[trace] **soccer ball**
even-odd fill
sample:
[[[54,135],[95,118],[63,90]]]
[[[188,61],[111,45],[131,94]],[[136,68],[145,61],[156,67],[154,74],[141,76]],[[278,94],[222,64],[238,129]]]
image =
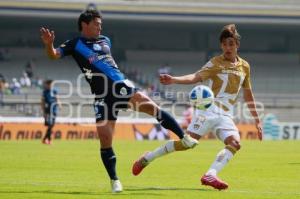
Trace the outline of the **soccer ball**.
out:
[[[200,85],[195,87],[190,91],[189,98],[191,104],[197,109],[204,110],[208,108],[212,105],[214,98],[214,94],[210,88],[206,86],[202,85]]]

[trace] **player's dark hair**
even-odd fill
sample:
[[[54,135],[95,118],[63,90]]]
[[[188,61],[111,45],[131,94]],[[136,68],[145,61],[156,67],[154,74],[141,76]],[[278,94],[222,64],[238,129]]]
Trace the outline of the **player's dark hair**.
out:
[[[240,45],[240,41],[241,37],[238,32],[236,28],[235,24],[231,24],[224,26],[222,30],[219,38],[221,44],[223,40],[229,38],[234,38],[238,45],[239,43]]]
[[[45,80],[44,83],[46,85],[51,85],[53,81],[54,80],[47,79],[49,80]]]
[[[79,18],[78,19],[78,28],[80,32],[82,29],[82,27],[81,22],[85,22],[87,24],[89,23],[96,18],[98,18],[102,19],[102,16],[100,12],[95,9],[88,9],[86,10],[80,14]]]

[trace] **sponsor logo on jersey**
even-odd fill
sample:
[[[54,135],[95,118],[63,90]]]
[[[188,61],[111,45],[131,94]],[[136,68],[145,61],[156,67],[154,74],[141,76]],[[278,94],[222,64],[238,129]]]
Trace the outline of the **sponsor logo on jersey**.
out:
[[[105,102],[104,103],[104,99],[98,99],[100,100],[96,100],[94,104],[96,106],[104,106]]]
[[[88,68],[83,68],[85,76],[86,76],[86,78],[90,80],[91,78],[92,80],[93,75],[92,70],[86,69]]]
[[[244,76],[244,73],[240,71],[230,70],[223,69],[222,72],[222,73],[227,74],[234,74],[238,76]]]
[[[96,51],[101,51],[102,49],[101,45],[97,44],[93,44],[93,49]]]

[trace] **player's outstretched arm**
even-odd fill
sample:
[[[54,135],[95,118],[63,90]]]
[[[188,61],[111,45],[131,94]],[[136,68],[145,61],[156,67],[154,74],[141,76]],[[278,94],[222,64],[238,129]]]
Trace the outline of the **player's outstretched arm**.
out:
[[[254,117],[256,125],[256,127],[258,131],[258,136],[261,141],[262,139],[262,133],[263,135],[262,129],[262,125],[256,109],[256,106],[254,97],[251,89],[247,88],[245,88],[243,89],[244,99],[247,104],[252,116]]]
[[[52,59],[56,59],[60,58],[61,55],[60,55],[59,51],[55,49],[53,45],[55,37],[54,31],[50,31],[49,29],[42,27],[40,29],[41,38],[43,43],[44,43],[47,55]]]
[[[202,79],[199,73],[197,72],[192,74],[181,76],[173,76],[166,74],[161,74],[160,77],[160,82],[165,85],[174,84],[193,84],[198,82],[202,82]]]

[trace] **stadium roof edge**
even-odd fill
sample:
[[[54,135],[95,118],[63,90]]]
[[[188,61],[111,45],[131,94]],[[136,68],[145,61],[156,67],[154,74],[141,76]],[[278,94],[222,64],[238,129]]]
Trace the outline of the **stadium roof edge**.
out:
[[[265,24],[291,24],[300,25],[300,11],[299,6],[292,9],[293,6],[288,6],[281,8],[275,6],[275,8],[263,6],[259,9],[255,10],[253,6],[236,9],[236,7],[230,7],[229,4],[218,7],[214,4],[207,4],[206,7],[201,4],[204,7],[190,7],[192,6],[182,7],[176,6],[165,8],[166,6],[155,7],[153,3],[148,6],[137,4],[136,5],[132,2],[129,4],[115,4],[112,0],[109,4],[108,1],[101,1],[102,3],[93,4],[102,11],[106,19],[127,20],[132,20],[153,21],[157,20],[162,21],[187,22],[216,23],[242,23]],[[73,0],[67,3],[64,1],[29,1],[5,0],[0,2],[0,16],[17,16],[45,17],[49,18],[53,17],[58,18],[77,18],[79,13],[89,5],[83,1],[79,1]]]

